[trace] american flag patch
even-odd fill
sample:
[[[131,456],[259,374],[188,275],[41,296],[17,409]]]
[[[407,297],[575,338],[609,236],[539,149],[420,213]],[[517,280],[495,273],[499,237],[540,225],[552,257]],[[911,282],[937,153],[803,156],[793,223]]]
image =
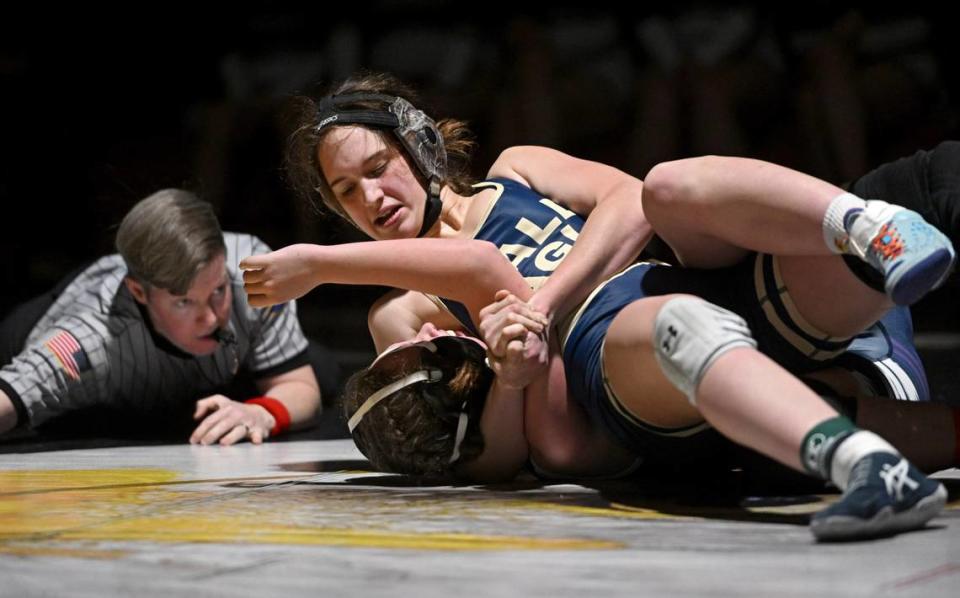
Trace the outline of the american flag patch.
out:
[[[66,331],[61,331],[44,344],[55,357],[68,377],[78,381],[81,373],[89,369],[90,363],[83,349],[73,335]]]

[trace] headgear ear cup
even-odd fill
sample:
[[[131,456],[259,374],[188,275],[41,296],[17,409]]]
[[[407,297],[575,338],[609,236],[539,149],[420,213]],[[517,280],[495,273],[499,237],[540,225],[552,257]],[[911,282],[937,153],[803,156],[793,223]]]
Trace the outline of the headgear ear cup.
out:
[[[422,225],[417,237],[423,236],[433,225],[440,216],[442,209],[442,203],[439,196],[446,173],[446,154],[442,138],[433,120],[422,111],[417,109],[404,99],[398,97],[390,107],[391,112],[396,114],[400,124],[394,131],[400,141],[414,161],[427,182],[427,198]]]
[[[442,180],[446,174],[446,154],[439,131],[434,121],[422,111],[416,108],[405,99],[398,97],[389,107],[389,111],[396,115],[399,125],[394,131],[400,141],[404,145],[425,178],[429,180],[438,179]]]

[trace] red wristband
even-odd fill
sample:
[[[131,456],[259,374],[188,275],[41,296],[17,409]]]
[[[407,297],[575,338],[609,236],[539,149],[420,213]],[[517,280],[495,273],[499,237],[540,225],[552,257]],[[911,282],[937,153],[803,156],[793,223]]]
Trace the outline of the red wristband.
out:
[[[268,411],[275,418],[275,424],[269,433],[272,437],[280,434],[289,428],[291,420],[289,412],[284,404],[280,401],[271,397],[265,396],[261,396],[246,400],[245,403],[259,405]]]

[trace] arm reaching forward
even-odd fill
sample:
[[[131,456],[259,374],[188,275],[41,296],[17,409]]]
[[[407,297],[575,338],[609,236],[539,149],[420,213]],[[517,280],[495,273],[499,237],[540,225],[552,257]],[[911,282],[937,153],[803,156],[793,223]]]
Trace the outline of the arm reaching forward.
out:
[[[255,307],[267,306],[299,298],[318,285],[326,283],[351,284],[376,284],[428,293],[459,301],[467,307],[474,321],[479,321],[480,310],[488,304],[497,290],[505,289],[523,298],[530,297],[531,291],[525,281],[494,245],[484,241],[464,239],[404,239],[326,246],[303,244],[293,245],[267,254],[248,257],[240,263],[250,304]]]

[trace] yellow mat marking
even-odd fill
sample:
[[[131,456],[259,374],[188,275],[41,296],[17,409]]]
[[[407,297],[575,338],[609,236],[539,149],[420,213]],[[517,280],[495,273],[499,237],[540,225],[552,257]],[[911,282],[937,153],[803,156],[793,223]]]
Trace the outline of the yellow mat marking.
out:
[[[0,553],[28,556],[70,556],[78,558],[119,558],[126,550],[97,551],[98,542],[242,543],[365,547],[432,550],[589,550],[622,548],[622,544],[605,540],[472,534],[453,531],[425,532],[410,528],[416,520],[411,511],[452,518],[449,527],[457,528],[455,516],[474,518],[479,514],[510,516],[488,501],[412,497],[407,493],[348,491],[319,494],[316,488],[304,487],[281,492],[219,487],[182,490],[201,481],[176,479],[176,473],[160,469],[113,469],[103,470],[0,471]],[[270,480],[258,477],[216,480],[216,485],[239,480],[257,482]],[[516,507],[530,507],[527,500],[501,501]],[[300,475],[271,479],[296,480]]]

